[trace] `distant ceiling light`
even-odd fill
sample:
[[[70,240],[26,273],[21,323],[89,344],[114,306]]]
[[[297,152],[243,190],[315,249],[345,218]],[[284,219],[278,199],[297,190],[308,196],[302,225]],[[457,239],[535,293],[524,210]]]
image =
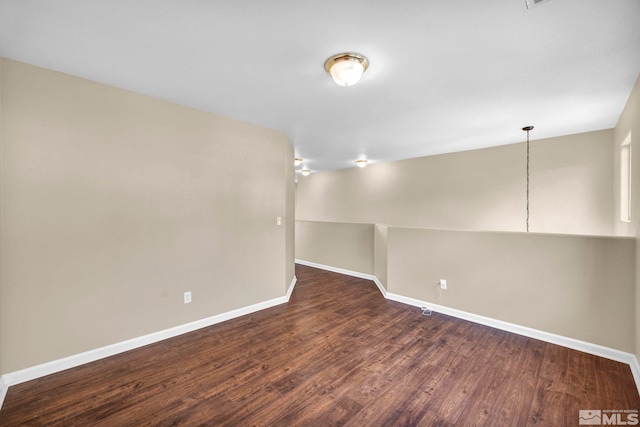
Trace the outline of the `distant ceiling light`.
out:
[[[343,86],[351,86],[356,84],[361,78],[363,73],[367,70],[369,63],[368,59],[362,55],[355,53],[341,53],[331,57],[325,62],[324,67],[327,73],[329,73],[337,84]]]
[[[360,159],[355,162],[358,167],[363,168],[367,166],[367,162],[369,162],[365,159]]]
[[[302,158],[294,158],[294,166],[300,166],[303,160]]]
[[[302,170],[302,174],[303,176],[307,176],[310,175],[311,171],[307,169],[303,169],[305,170]]]

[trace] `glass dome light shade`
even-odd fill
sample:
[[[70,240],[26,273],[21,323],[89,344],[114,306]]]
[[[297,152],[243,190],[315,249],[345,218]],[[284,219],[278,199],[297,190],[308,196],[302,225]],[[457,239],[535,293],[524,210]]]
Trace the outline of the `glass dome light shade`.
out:
[[[333,79],[338,85],[345,86],[351,86],[359,82],[364,71],[364,67],[360,62],[349,60],[344,60],[334,64],[330,69],[330,73]]]
[[[362,55],[355,53],[342,53],[331,57],[326,61],[324,66],[326,71],[331,75],[333,79],[338,85],[345,86],[351,86],[355,84],[361,79],[362,75],[368,68],[368,59]]]

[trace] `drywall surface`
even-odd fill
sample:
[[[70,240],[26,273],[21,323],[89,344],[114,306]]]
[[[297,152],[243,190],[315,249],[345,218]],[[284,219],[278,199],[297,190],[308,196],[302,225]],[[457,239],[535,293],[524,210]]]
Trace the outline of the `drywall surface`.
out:
[[[3,185],[1,169],[0,170],[0,376],[3,372],[3,349],[2,335],[3,327],[3,317],[4,317],[2,308],[3,306],[3,282],[2,278],[3,262],[3,255],[1,242],[3,241],[3,232],[2,234],[3,224],[2,208],[3,204],[2,202],[3,196]],[[3,125],[2,104],[3,106],[2,97],[3,75],[2,71],[3,67],[3,63],[0,59],[0,169],[3,163],[2,159],[3,147]]]
[[[374,226],[370,224],[342,223],[304,221],[296,221],[296,258],[301,260],[366,274],[374,275]]]
[[[5,59],[1,59],[2,179],[2,313],[0,358],[3,374],[283,296],[293,276],[293,148],[283,133]],[[183,292],[192,291],[192,303],[183,304]],[[284,226],[277,226],[276,217],[283,217]]]
[[[400,226],[475,230],[526,231],[526,144],[518,143],[506,146],[369,165],[365,169],[355,168],[336,171],[316,173],[299,178],[297,194],[297,219],[313,221],[378,223]],[[613,130],[600,131],[541,140],[535,140],[535,130],[531,133],[530,160],[530,230],[535,232],[612,235],[613,196],[611,191],[613,180],[612,144]]]
[[[636,238],[636,282],[635,286],[636,292],[635,296],[636,304],[635,320],[636,340],[636,356],[640,359],[640,76],[631,93],[617,125],[614,130],[614,144],[613,155],[615,163],[614,182],[615,205],[616,209],[614,218],[613,218],[615,234],[625,236],[632,236]],[[620,221],[620,147],[630,137],[632,155],[631,164],[631,221]]]
[[[558,235],[531,233],[459,231],[388,227],[388,292],[446,306],[475,314],[628,352],[634,352],[634,298],[635,240],[628,238]],[[439,279],[447,279],[448,290],[442,290],[440,298],[437,284]]]
[[[617,235],[635,236],[640,237],[640,115],[640,77],[639,77],[629,98],[617,125],[614,131],[614,135],[613,156],[615,165],[614,172],[615,215],[614,218],[614,228]],[[630,138],[632,158],[631,161],[631,221],[620,221],[620,150],[622,145],[628,138]]]

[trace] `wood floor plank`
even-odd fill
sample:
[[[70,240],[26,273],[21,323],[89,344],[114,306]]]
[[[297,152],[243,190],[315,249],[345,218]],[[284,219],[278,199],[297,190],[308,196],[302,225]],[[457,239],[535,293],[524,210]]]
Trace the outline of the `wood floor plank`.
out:
[[[419,309],[384,299],[373,282],[298,265],[296,271],[298,282],[288,303],[9,388],[0,416],[0,426],[103,426],[126,425],[149,426],[204,425],[397,426],[487,425],[492,426],[577,426],[579,409],[640,410],[640,399],[628,365],[439,314],[424,317]]]

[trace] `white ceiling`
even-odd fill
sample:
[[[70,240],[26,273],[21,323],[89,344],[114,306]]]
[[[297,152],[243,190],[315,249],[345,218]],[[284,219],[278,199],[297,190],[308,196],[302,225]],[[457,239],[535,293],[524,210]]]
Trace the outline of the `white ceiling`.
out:
[[[319,171],[352,167],[359,156],[378,162],[513,143],[524,140],[523,126],[533,124],[532,140],[614,127],[640,71],[640,0],[550,0],[528,11],[523,0],[340,0],[0,0],[0,56],[10,58],[284,131],[309,169]],[[337,86],[322,68],[330,55],[352,50],[368,57],[371,65],[358,85],[347,88]]]

